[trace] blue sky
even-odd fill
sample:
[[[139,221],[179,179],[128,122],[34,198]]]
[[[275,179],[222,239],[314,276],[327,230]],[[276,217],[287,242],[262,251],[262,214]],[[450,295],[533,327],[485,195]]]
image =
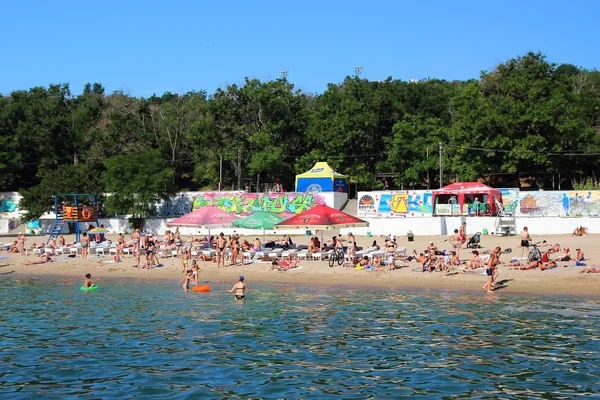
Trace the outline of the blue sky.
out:
[[[600,1],[589,0],[573,1],[330,1],[177,1],[48,1],[5,1],[0,8],[0,33],[3,38],[0,87],[0,93],[53,83],[70,82],[72,93],[80,93],[85,82],[101,82],[109,92],[123,90],[137,96],[204,89],[211,93],[218,87],[241,82],[245,76],[266,80],[278,78],[282,70],[289,71],[288,80],[307,92],[324,92],[328,83],[336,83],[353,74],[355,66],[364,66],[361,76],[375,81],[389,77],[406,80],[428,76],[447,80],[477,78],[481,70],[491,70],[499,63],[530,51],[541,51],[554,63],[570,63],[587,68],[600,67],[597,26],[600,13]]]

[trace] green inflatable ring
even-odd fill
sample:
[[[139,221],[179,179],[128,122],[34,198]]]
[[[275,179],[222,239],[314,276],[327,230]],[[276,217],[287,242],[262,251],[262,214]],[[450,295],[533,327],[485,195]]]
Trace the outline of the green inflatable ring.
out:
[[[95,285],[93,286],[92,286],[88,288],[86,288],[83,286],[80,287],[80,290],[85,291],[97,290],[99,286]]]

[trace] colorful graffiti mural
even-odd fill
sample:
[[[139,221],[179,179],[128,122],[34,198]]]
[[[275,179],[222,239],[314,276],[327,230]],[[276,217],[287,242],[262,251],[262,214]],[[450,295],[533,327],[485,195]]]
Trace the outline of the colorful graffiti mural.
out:
[[[0,192],[0,216],[3,218],[14,218],[19,216],[19,210],[18,206],[20,198],[19,192]]]
[[[277,193],[263,194],[239,192],[226,193],[220,192],[213,193],[204,193],[194,196],[192,210],[196,210],[200,207],[209,206],[216,206],[228,212],[244,215],[252,214],[259,211],[285,215],[298,214],[314,207],[317,205],[326,204],[325,199],[320,195],[316,193]]]
[[[545,192],[539,191],[541,192],[520,192],[519,197],[519,204],[518,215],[527,216],[567,216],[569,213],[570,204],[569,199],[569,193],[559,191]]]
[[[502,203],[505,211],[515,214],[518,210],[519,206],[519,189],[515,188],[503,188],[499,189],[502,195]]]
[[[432,195],[430,191],[403,191],[399,192],[381,191],[379,192],[360,192],[358,198],[358,208],[357,212],[359,217],[404,217],[409,216],[414,217],[431,216],[432,212]]]
[[[569,196],[570,207],[568,216],[600,216],[600,191],[570,191]]]

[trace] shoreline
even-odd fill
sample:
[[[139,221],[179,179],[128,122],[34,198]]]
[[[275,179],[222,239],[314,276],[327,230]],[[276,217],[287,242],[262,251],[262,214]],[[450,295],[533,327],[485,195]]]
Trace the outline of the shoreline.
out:
[[[330,268],[326,261],[300,261],[301,269],[280,272],[271,270],[271,263],[259,262],[247,265],[217,268],[213,262],[199,262],[199,281],[233,284],[239,275],[244,275],[248,284],[294,284],[324,287],[380,288],[485,293],[482,288],[486,281],[486,275],[468,273],[445,276],[441,273],[413,272],[420,265],[415,262],[406,262],[407,267],[390,271],[361,271],[338,266]],[[82,259],[78,258],[63,259],[52,263],[33,265],[24,265],[28,262],[39,258],[35,256],[22,256],[12,253],[0,269],[0,278],[26,278],[40,276],[66,278],[83,281],[84,274],[90,272],[94,279],[103,278],[157,280],[172,280],[176,283],[183,278],[181,259],[175,258],[160,259],[165,266],[149,270],[136,268],[134,258],[126,255],[120,263],[100,263],[112,259],[111,257]],[[529,271],[513,270],[500,265],[498,282],[505,282],[504,287],[495,291],[500,294],[522,294],[561,295],[600,298],[600,274],[579,274],[580,268],[572,266],[574,262],[563,262],[557,269],[544,271],[533,270]],[[562,235],[548,237],[549,243],[560,243],[573,249],[580,246],[592,260],[600,260],[600,247],[596,248],[597,236],[574,237]],[[520,255],[520,249],[514,247],[518,237],[502,237],[488,236],[481,239],[487,249],[497,246],[513,249],[511,253],[502,255],[501,262]],[[441,249],[449,247],[448,243],[436,237],[419,237],[410,243],[399,238],[400,246],[407,246],[407,254],[425,248],[431,239]],[[369,246],[374,238],[358,237],[358,245]],[[471,254],[471,249],[461,248],[460,259],[465,261]],[[115,240],[116,235],[108,234],[110,239]],[[297,240],[304,244],[299,236]]]

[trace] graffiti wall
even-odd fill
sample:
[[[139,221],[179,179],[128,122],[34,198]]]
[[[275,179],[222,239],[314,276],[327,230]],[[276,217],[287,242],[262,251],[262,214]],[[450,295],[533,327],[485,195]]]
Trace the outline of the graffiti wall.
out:
[[[19,218],[20,214],[18,206],[20,198],[19,192],[0,192],[0,218]]]
[[[359,217],[416,217],[431,216],[432,212],[432,191],[377,191],[375,192],[359,192],[357,210]]]
[[[285,215],[299,214],[318,205],[326,204],[325,198],[321,195],[317,193],[269,193],[271,194],[236,192],[207,192],[198,194],[193,197],[192,208],[194,210],[206,206],[215,206],[229,212],[244,215],[248,215],[259,211]]]
[[[600,191],[521,191],[515,188],[498,189],[502,191],[502,200],[505,210],[512,211],[515,215],[532,217],[545,216],[568,216],[572,217],[587,216],[600,216]],[[358,192],[357,215],[363,217],[383,218],[388,217],[423,217],[432,215],[432,191],[375,191],[371,192]],[[438,205],[438,210],[444,210],[445,205]],[[459,212],[458,205],[454,205],[455,213]],[[448,215],[452,212],[448,204]]]
[[[577,192],[572,190],[569,194],[569,198],[570,206],[568,216],[600,216],[600,191],[583,191]]]
[[[555,191],[539,191],[535,192],[520,192],[519,197],[519,206],[517,215],[526,216],[565,216],[569,215],[570,202],[569,199],[569,192]]]

